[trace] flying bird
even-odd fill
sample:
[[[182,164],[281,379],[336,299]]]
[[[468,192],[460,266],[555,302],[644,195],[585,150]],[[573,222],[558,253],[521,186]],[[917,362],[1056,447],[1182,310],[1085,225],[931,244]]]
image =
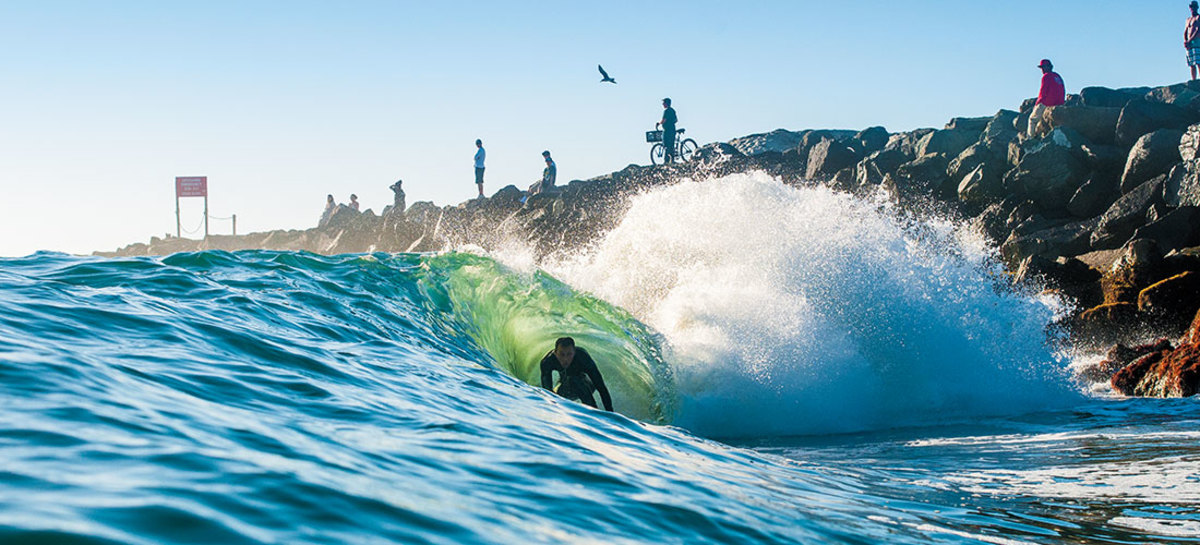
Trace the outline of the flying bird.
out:
[[[604,70],[602,66],[598,65],[598,69],[602,77],[601,83],[608,82],[608,83],[617,84],[616,80],[610,77],[606,71]]]

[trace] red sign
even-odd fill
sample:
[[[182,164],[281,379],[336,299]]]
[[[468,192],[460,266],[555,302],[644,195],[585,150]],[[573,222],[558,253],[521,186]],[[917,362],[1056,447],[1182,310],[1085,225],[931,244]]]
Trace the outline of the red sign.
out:
[[[175,177],[177,197],[207,197],[207,176],[201,177]]]

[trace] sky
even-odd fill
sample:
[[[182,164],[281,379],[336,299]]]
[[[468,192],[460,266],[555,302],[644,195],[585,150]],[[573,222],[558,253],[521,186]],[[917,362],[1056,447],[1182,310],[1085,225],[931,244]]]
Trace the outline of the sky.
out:
[[[1071,93],[1095,84],[1110,87],[1166,85],[1188,78],[1182,39],[1186,0],[828,1],[675,2],[327,1],[0,0],[0,256],[21,256],[43,250],[89,255],[176,232],[174,177],[208,176],[210,216],[238,216],[238,233],[315,227],[328,193],[345,203],[352,192],[377,213],[391,201],[390,183],[403,178],[408,201],[454,205],[474,196],[474,139],[481,138],[487,150],[486,194],[512,183],[524,189],[542,175],[541,150],[551,150],[558,164],[560,184],[650,162],[644,135],[661,116],[661,98],[671,97],[687,135],[704,144],[777,129],[882,127],[894,132],[943,125],[953,116],[989,116],[1037,94],[1040,58],[1051,58]],[[182,228],[202,237],[203,199],[181,200]],[[211,219],[210,233],[229,234],[231,221]],[[600,84],[596,65],[601,63],[619,84]]]

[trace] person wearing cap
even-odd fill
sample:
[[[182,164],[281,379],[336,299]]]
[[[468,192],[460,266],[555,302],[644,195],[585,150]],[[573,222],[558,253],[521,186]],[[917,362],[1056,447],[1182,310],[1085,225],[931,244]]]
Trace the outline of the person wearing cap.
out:
[[[1189,4],[1191,14],[1186,23],[1184,35],[1184,45],[1187,52],[1187,60],[1190,70],[1192,80],[1196,80],[1198,73],[1198,67],[1200,67],[1200,3],[1194,0]]]
[[[1049,110],[1065,103],[1065,85],[1060,75],[1054,72],[1052,62],[1047,59],[1042,59],[1038,66],[1043,72],[1039,94],[1029,119],[1027,134],[1032,137],[1037,136],[1045,132]]]
[[[671,162],[674,156],[677,119],[676,111],[671,106],[672,102],[670,98],[663,98],[662,103],[664,110],[662,119],[656,125],[656,127],[661,126],[663,130],[663,145],[665,149],[665,163]]]
[[[478,190],[478,198],[485,198],[483,187],[484,183],[485,159],[486,153],[481,140],[478,139],[474,142],[477,147],[477,151],[474,156],[475,180]]]
[[[531,196],[546,191],[555,187],[556,179],[556,165],[551,156],[550,151],[542,151],[546,166],[543,171],[543,175],[542,179],[532,185],[529,192]]]

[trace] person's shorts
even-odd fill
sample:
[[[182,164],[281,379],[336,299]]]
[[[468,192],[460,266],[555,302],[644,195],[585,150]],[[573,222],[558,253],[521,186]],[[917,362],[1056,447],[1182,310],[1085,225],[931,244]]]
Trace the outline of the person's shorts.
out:
[[[1200,66],[1200,47],[1189,47],[1187,50],[1187,62],[1190,67],[1195,67]]]
[[[475,167],[475,183],[480,184],[484,183],[484,168]]]

